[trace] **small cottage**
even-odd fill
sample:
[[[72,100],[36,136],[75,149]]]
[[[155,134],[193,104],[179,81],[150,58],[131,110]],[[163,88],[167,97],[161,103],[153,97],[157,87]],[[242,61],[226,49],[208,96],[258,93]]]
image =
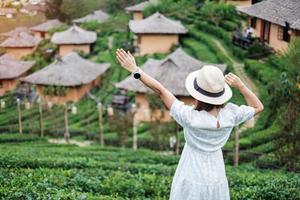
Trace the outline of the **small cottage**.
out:
[[[92,21],[97,21],[95,22],[101,23],[106,22],[110,17],[110,15],[106,13],[101,10],[97,10],[90,14],[81,18],[80,18],[73,20],[73,23],[80,24]]]
[[[269,46],[278,51],[284,51],[287,49],[292,37],[300,37],[300,1],[294,0],[265,0],[261,2],[248,7],[242,8],[238,8],[239,12],[243,13],[249,16],[248,21],[249,25],[254,29],[255,36],[259,38],[263,41],[269,44]]]
[[[212,65],[198,60],[190,56],[186,53],[179,47],[178,49],[164,59],[162,60],[149,59],[142,67],[143,71],[144,71],[153,77],[160,82],[175,95],[182,101],[190,105],[194,104],[194,100],[189,94],[185,88],[185,79],[188,74],[193,71],[199,70],[205,65]],[[157,104],[157,102],[152,102],[151,95],[153,91],[145,86],[139,81],[134,79],[131,75],[124,80],[116,84],[116,87],[122,89],[135,92],[135,101],[137,106],[136,119],[139,122],[146,121],[144,122],[157,121],[165,122],[172,121],[168,111],[163,111],[163,109],[155,108],[155,111],[152,107],[153,103]],[[222,64],[213,65],[219,67],[224,73],[226,69],[226,65]]]
[[[60,27],[64,25],[65,24],[56,19],[51,19],[53,20],[48,20],[45,22],[36,26],[30,28],[30,29],[34,34],[37,37],[44,39],[49,39],[50,37],[49,31],[52,29]]]
[[[149,1],[144,1],[144,2],[133,5],[126,8],[126,11],[132,13],[133,17],[133,20],[142,20],[144,17],[143,12],[145,8],[151,4],[151,2]]]
[[[42,100],[46,102],[51,102],[55,104],[63,104],[69,102],[76,102],[80,100],[87,92],[95,86],[99,85],[101,80],[100,76],[106,72],[110,65],[106,63],[102,64],[94,63],[81,57],[75,52],[71,52],[63,57],[58,59],[54,62],[48,66],[26,77],[22,81],[29,83],[37,85],[37,91]]]
[[[20,61],[15,59],[6,53],[5,55],[1,56],[0,59],[0,96],[4,95],[7,92],[12,90],[16,88],[19,82],[19,78],[26,76],[27,72],[33,67],[34,63],[35,62],[24,61]]]
[[[159,53],[168,53],[174,45],[178,45],[179,43],[180,35],[188,33],[186,28],[180,23],[182,22],[172,20],[167,18],[158,12],[145,19],[141,20],[130,20],[129,25],[131,31],[136,34],[136,40],[134,41],[134,45],[137,49],[137,53],[141,55]]]
[[[0,48],[1,47],[5,48],[6,53],[12,56],[17,59],[20,59],[25,56],[34,52],[38,44],[40,43],[41,39],[34,36],[26,32],[23,32],[21,31],[17,33],[12,35],[5,40],[0,44]]]
[[[24,32],[28,33],[29,34],[33,34],[30,30],[29,28],[25,27],[18,27],[8,32],[2,33],[0,33],[0,36],[3,37],[7,38],[10,37],[17,36],[19,33]]]
[[[7,18],[13,18],[14,16],[17,12],[16,8],[1,8],[0,6],[0,16],[5,16]]]
[[[91,49],[91,44],[95,42],[97,38],[97,36],[96,32],[88,31],[85,30],[75,25],[74,25],[67,30],[62,32],[57,32],[52,36],[51,41],[53,43],[59,46],[59,54],[60,56],[64,56],[69,53],[73,51],[81,51],[85,53],[90,53]]]

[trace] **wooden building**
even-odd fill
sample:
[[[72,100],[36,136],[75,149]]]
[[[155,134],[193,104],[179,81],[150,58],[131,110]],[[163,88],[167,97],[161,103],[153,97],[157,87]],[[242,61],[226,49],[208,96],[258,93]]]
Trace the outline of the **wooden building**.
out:
[[[49,33],[50,30],[56,28],[60,27],[64,25],[65,24],[56,19],[51,19],[53,20],[48,20],[45,22],[36,26],[31,27],[30,29],[34,34],[37,37],[44,39],[49,39],[51,37]]]
[[[3,37],[7,38],[10,37],[17,36],[19,33],[24,32],[25,32],[29,34],[33,34],[33,33],[29,28],[24,26],[24,27],[22,26],[20,27],[18,27],[8,32],[2,33],[0,33],[0,36]]]
[[[149,59],[142,67],[143,71],[144,71],[153,77],[160,82],[175,95],[182,101],[190,105],[194,104],[194,99],[190,96],[185,87],[185,80],[187,76],[190,72],[195,71],[201,69],[205,65],[212,65],[198,60],[190,56],[186,53],[180,48],[179,48],[162,60]],[[139,81],[134,79],[131,75],[124,80],[116,84],[116,87],[122,89],[135,92],[135,101],[137,106],[137,110],[135,118],[139,122],[146,121],[146,122],[158,120],[162,122],[172,121],[168,111],[163,111],[159,109],[151,110],[151,101],[148,95],[153,93],[153,91],[145,86]],[[224,73],[226,69],[226,65],[222,64],[213,65],[219,67]]]
[[[147,6],[148,6],[152,3],[149,1],[145,1],[128,7],[125,9],[126,11],[132,13],[133,17],[132,16],[133,20],[142,20],[144,17],[143,12]]]
[[[300,37],[300,1],[294,0],[265,0],[261,2],[248,7],[242,8],[238,8],[239,12],[243,13],[249,16],[249,24],[254,30],[256,38],[257,37],[269,44],[269,46],[278,51],[284,51],[287,49],[292,37]]]
[[[20,78],[26,75],[29,70],[31,69],[34,64],[34,62],[24,61],[20,61],[15,59],[7,54],[0,56],[0,96],[4,95],[7,92],[12,90],[16,88],[19,82],[19,78]]]
[[[27,32],[21,31],[19,31],[9,37],[0,44],[0,47],[5,48],[6,53],[12,56],[17,59],[20,59],[25,56],[34,52],[38,44],[40,43],[41,39],[36,37],[33,35]]]
[[[91,49],[91,44],[95,42],[97,38],[97,36],[96,32],[87,31],[75,25],[74,25],[67,30],[62,32],[57,32],[52,36],[51,41],[53,43],[59,46],[59,56],[63,56],[73,51],[82,51],[85,53],[90,53]]]
[[[131,31],[136,34],[136,39],[134,42],[134,46],[138,49],[137,53],[141,55],[159,53],[169,53],[173,46],[179,44],[180,36],[181,34],[185,34],[188,32],[183,25],[179,21],[175,21],[167,18],[158,12],[145,19],[141,20],[130,20],[129,25]]]
[[[107,21],[110,17],[110,15],[106,13],[101,10],[97,10],[92,13],[80,18],[73,20],[73,23],[78,24],[80,24],[88,22],[95,21],[99,23],[102,23]]]
[[[24,78],[23,81],[29,83],[37,85],[37,91],[42,100],[47,102],[51,102],[55,104],[63,104],[69,102],[76,102],[80,100],[87,92],[95,86],[100,84],[100,76],[106,72],[110,65],[106,63],[104,64],[100,64],[89,61],[82,58],[75,52],[72,52],[59,59],[54,62],[48,66]]]

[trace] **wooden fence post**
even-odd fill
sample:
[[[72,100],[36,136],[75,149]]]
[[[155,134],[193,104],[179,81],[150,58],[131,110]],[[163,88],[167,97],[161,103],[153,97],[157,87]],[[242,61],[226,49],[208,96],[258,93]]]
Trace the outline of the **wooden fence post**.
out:
[[[40,131],[41,137],[44,137],[44,133],[43,120],[42,104],[42,100],[40,100],[39,103],[39,108],[40,122],[39,120],[40,127]]]
[[[19,133],[22,134],[23,134],[22,125],[22,117],[21,108],[21,104],[20,99],[17,99],[17,105],[18,115],[19,129]]]
[[[239,164],[239,128],[238,126],[234,128],[234,151],[233,149],[234,153],[233,151],[234,155],[232,156],[234,156],[233,160],[234,162],[234,166],[238,166]]]
[[[65,128],[64,137],[67,143],[69,143],[70,135],[69,131],[68,118],[68,106],[66,102],[64,105],[64,120]]]
[[[101,146],[104,146],[104,142],[103,127],[103,107],[101,103],[99,102],[97,105],[98,114],[98,118],[99,132],[99,141]]]
[[[133,141],[132,145],[134,146],[132,146],[134,150],[137,150],[138,146],[137,141],[137,132],[138,122],[136,118],[136,113],[137,111],[136,104],[132,104],[131,113],[132,111],[133,117],[133,134],[132,143]]]
[[[175,146],[176,144],[175,149],[175,155],[179,155],[180,149],[180,135],[179,130],[179,126],[176,122],[176,142]]]

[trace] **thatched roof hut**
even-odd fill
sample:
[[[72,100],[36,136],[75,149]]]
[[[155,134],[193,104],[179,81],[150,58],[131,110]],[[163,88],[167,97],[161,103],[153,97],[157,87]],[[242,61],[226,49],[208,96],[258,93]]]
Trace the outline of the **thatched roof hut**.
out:
[[[156,13],[143,20],[132,20],[129,22],[129,26],[131,31],[136,34],[183,34],[187,33],[187,29],[182,25],[180,21],[170,20],[172,19],[167,18],[163,15],[158,12],[156,12]]]
[[[90,44],[95,42],[97,38],[97,34],[94,32],[85,30],[75,25],[74,25],[67,30],[62,32],[56,32],[53,36],[51,40],[54,44],[62,45],[65,44]]]
[[[0,78],[1,80],[8,79],[14,79],[19,77],[32,68],[35,62],[31,61],[20,61],[13,58],[7,54],[6,54],[0,57]]]
[[[29,34],[33,34],[31,30],[27,27],[18,27],[8,32],[2,33],[0,33],[0,36],[6,37],[10,37],[17,36],[19,33],[24,32],[28,33]]]
[[[109,68],[110,64],[102,64],[94,63],[90,61],[84,59],[74,52],[72,52],[58,60],[46,67],[35,73],[30,75],[23,80],[29,83],[40,85],[66,86],[78,86],[90,83],[105,72]]]
[[[65,24],[57,19],[51,19],[53,20],[48,20],[45,22],[35,26],[34,26],[29,29],[35,32],[47,32],[52,29],[55,28],[59,27],[64,25]]]
[[[25,75],[32,68],[34,64],[34,62],[28,61],[20,61],[16,60],[7,54],[6,54],[0,57],[0,95],[4,95],[7,92],[12,90],[16,88],[18,84],[18,79]]]
[[[143,71],[150,75],[160,82],[176,96],[190,96],[185,87],[185,79],[190,72],[195,71],[201,69],[205,65],[210,65],[198,60],[192,57],[186,53],[180,48],[179,48],[162,60],[149,59],[142,67]],[[130,76],[124,80],[116,84],[117,87],[123,89],[140,93],[152,93],[152,90],[145,86],[139,81]],[[226,64],[213,64],[220,68],[224,73],[226,69]]]
[[[289,23],[291,28],[293,29],[300,30],[300,1],[294,0],[284,0],[286,1],[278,0],[266,0],[259,3],[253,5],[249,7],[241,8],[237,9],[241,12],[246,14],[250,16],[259,18],[281,26],[285,26],[287,22],[288,23]]]
[[[98,23],[102,23],[106,21],[110,18],[110,15],[106,13],[101,10],[97,10],[92,13],[80,18],[73,20],[73,23],[77,23],[79,24],[88,22],[93,21],[97,21]]]
[[[12,35],[12,36],[8,38],[0,44],[0,47],[8,48],[15,47],[21,47],[19,48],[26,47],[34,47],[38,45],[41,40],[40,38],[35,37],[32,35],[26,32],[19,32],[18,34]]]
[[[140,3],[139,3],[125,8],[126,11],[131,12],[140,12],[144,11],[146,7],[150,5],[152,3],[149,1],[145,1]]]

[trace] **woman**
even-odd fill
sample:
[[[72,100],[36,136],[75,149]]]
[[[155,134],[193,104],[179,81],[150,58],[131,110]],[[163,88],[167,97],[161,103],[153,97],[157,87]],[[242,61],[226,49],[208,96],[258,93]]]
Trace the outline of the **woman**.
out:
[[[127,53],[122,49],[118,49],[116,53],[118,60],[122,66],[133,74],[135,78],[141,81],[159,95],[165,105],[170,111],[171,116],[183,127],[186,142],[177,168],[173,179],[170,197],[171,200],[226,200],[230,199],[227,179],[225,173],[225,169],[223,157],[221,149],[225,144],[228,139],[233,128],[243,122],[250,119],[255,115],[263,110],[263,105],[254,93],[250,91],[240,79],[240,78],[230,72],[224,77],[221,71],[217,67],[211,66],[205,66],[199,70],[188,75],[185,86],[190,95],[195,98],[196,104],[194,107],[185,105],[181,102],[161,84],[150,76],[137,67],[134,57],[129,52]],[[232,97],[232,92],[229,86],[237,88],[244,97],[248,105],[237,106],[231,103],[224,104]]]

